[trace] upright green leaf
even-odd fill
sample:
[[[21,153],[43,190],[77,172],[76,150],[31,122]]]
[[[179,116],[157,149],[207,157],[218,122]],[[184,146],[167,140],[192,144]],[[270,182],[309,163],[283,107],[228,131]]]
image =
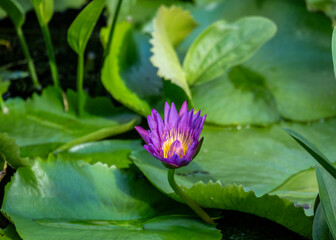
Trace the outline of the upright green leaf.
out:
[[[169,199],[153,187],[146,179],[131,171],[123,172],[114,167],[108,167],[100,162],[94,165],[84,164],[68,161],[50,159],[46,161],[37,160],[32,167],[20,168],[6,187],[2,210],[13,221],[20,236],[25,240],[68,240],[79,239],[83,240],[124,239],[138,239],[142,240],[155,239],[174,239],[178,240],[191,239],[200,239],[219,240],[221,236],[220,231],[213,226],[206,225],[198,218],[186,215],[181,205]]]
[[[161,98],[162,80],[156,76],[155,72],[156,70],[148,60],[150,53],[150,46],[148,42],[148,37],[142,34],[135,34],[130,23],[126,22],[122,22],[116,25],[115,33],[110,50],[105,60],[101,75],[103,84],[109,93],[118,101],[140,114],[145,116],[150,114],[151,108],[150,103]],[[102,29],[102,43],[107,43],[107,31]]]
[[[331,174],[336,178],[336,169],[333,165],[327,158],[327,157],[318,150],[315,146],[302,136],[296,132],[292,130],[288,129],[283,129],[288,133],[311,155],[315,158],[317,162],[318,162]]]
[[[53,10],[54,0],[32,0],[33,5],[38,17],[40,22],[41,22],[45,25],[47,25],[51,19],[53,14]]]
[[[190,84],[201,83],[212,80],[225,72],[230,67],[243,63],[253,56],[256,51],[276,33],[276,26],[272,21],[262,17],[247,17],[239,20],[234,23],[228,23],[223,20],[217,22],[208,27],[193,43],[189,49],[185,58],[183,66],[187,79]]]
[[[4,0],[0,1],[0,8],[2,8],[8,15],[14,24],[16,28],[18,28],[22,26],[25,20],[25,14],[24,10],[20,4],[15,0]]]
[[[153,26],[154,30],[152,34],[152,38],[150,42],[153,46],[152,50],[153,54],[151,61],[154,66],[158,68],[158,75],[182,88],[191,100],[191,93],[177,54],[174,49],[178,46],[191,31],[196,27],[196,23],[191,16],[189,12],[185,11],[181,8],[173,6],[169,8],[162,6],[159,9],[156,17],[153,22]]]
[[[87,43],[94,28],[96,24],[105,5],[105,0],[94,0],[86,6],[80,13],[73,22],[68,30],[68,43],[74,51],[78,54],[83,54],[85,50]]]
[[[313,236],[312,234],[313,240],[333,240],[333,239],[330,234],[330,231],[327,224],[325,217],[325,215],[322,208],[322,204],[320,203],[317,208],[314,218],[313,227]]]
[[[331,49],[332,47],[332,56],[333,60],[334,72],[336,78],[336,26],[333,31],[332,38]]]
[[[324,169],[320,166],[319,165],[316,169],[316,174],[318,182],[319,190],[320,197],[325,217],[330,231],[335,239],[336,239],[336,178],[334,177]]]
[[[15,139],[8,137],[7,133],[0,133],[0,158],[1,160],[5,160],[12,168],[16,169],[20,167],[29,165],[29,162],[27,158],[21,158],[20,155],[20,150],[18,145],[16,144]]]

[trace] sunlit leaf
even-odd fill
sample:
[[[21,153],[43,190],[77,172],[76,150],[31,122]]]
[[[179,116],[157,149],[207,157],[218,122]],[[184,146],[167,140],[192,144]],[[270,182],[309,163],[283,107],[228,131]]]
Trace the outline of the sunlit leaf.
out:
[[[153,47],[151,50],[153,53],[151,60],[154,66],[158,68],[158,75],[182,88],[191,100],[191,93],[183,70],[179,59],[174,48],[176,48],[192,30],[196,27],[196,23],[191,16],[189,12],[185,11],[181,8],[173,6],[169,8],[161,5],[153,22],[153,28],[152,38],[150,41]]]
[[[185,58],[183,66],[189,84],[197,84],[206,82],[212,80],[225,72],[228,68],[245,62],[266,42],[273,37],[276,31],[276,25],[271,21],[262,17],[245,17],[233,23],[228,23],[223,20],[214,23],[205,30],[202,34],[197,37],[189,49]]]

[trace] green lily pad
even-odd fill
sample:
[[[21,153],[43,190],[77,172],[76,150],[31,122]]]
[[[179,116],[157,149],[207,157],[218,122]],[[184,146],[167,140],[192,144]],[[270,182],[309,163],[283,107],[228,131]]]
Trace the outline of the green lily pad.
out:
[[[15,169],[22,166],[26,166],[30,164],[29,163],[28,159],[22,158],[20,156],[20,151],[19,146],[15,143],[15,139],[11,138],[10,139],[6,133],[0,133],[0,159],[2,163],[1,165],[1,169],[3,169],[4,165],[3,166],[4,162],[7,162],[11,167]]]
[[[273,94],[269,90],[266,85],[263,77],[245,68],[239,67],[234,67],[226,74],[212,81],[192,87],[192,94],[194,101],[194,105],[203,112],[207,114],[207,123],[212,123],[220,125],[243,124],[253,124],[264,125],[273,123],[279,121],[280,117]]]
[[[296,174],[315,166],[315,160],[306,152],[278,126],[275,125],[269,128],[245,128],[241,129],[231,128],[225,128],[205,126],[203,131],[204,143],[198,156],[187,166],[176,170],[178,184],[183,185],[186,191],[190,191],[190,196],[199,202],[201,206],[218,208],[221,203],[223,209],[232,209],[252,213],[267,218],[303,235],[311,236],[312,219],[306,216],[304,209],[309,210],[313,207],[313,202],[317,194],[316,183],[314,176],[305,182]],[[169,195],[174,193],[166,181],[166,170],[159,161],[145,151],[131,153],[135,163],[150,181],[162,191]],[[314,143],[317,139],[331,149],[336,143],[336,138],[332,139],[333,132],[326,133],[329,129],[336,129],[336,120],[332,119],[321,124],[315,123],[310,125],[302,124],[302,128],[306,128],[315,133],[315,138],[310,138]],[[237,200],[232,200],[232,194],[225,188],[232,188],[232,184],[241,190],[236,189],[237,199],[243,198],[242,203]],[[265,211],[264,206],[268,204],[280,212],[274,212],[270,210]],[[214,194],[219,194],[221,198],[214,198]],[[217,187],[211,187],[213,181]],[[213,197],[216,201],[210,201]],[[221,199],[227,199],[227,203]],[[270,201],[265,203],[263,199]],[[245,197],[250,200],[244,201]],[[248,192],[253,190],[253,194]],[[197,190],[192,191],[193,187]]]
[[[156,190],[148,183],[146,179],[130,172],[126,173],[119,170],[99,163],[94,165],[85,164],[81,166],[74,162],[49,159],[48,161],[37,160],[32,167],[20,168],[6,188],[2,211],[7,216],[13,221],[20,236],[26,240],[48,239],[52,240],[61,239],[134,239],[221,239],[221,234],[215,227],[204,224],[198,218],[185,216],[171,215],[164,215],[164,212],[174,212],[174,203]]]
[[[202,6],[191,9],[192,15],[200,25],[190,36],[180,50],[185,53],[195,37],[211,23],[223,18],[230,22],[235,21],[246,15],[263,16],[268,18],[275,22],[278,30],[276,35],[259,50],[244,66],[251,71],[256,73],[264,78],[266,86],[275,98],[277,109],[281,116],[287,119],[302,121],[309,121],[336,116],[336,82],[334,77],[331,50],[331,40],[332,32],[330,19],[320,14],[308,13],[304,1],[278,0],[260,1],[228,0],[210,4],[206,7]],[[232,113],[226,112],[225,116]],[[208,98],[212,97],[209,92]]]
[[[101,162],[110,166],[114,165],[119,169],[128,167],[132,163],[128,156],[131,152],[131,151],[136,149],[140,146],[141,142],[140,140],[105,140],[103,141],[86,143],[75,146],[65,151],[60,154],[66,159],[72,161],[82,160],[91,164]]]
[[[9,137],[15,138],[17,143],[21,149],[21,156],[45,156],[52,151],[63,150],[82,143],[98,140],[125,132],[132,129],[139,117],[123,108],[115,108],[108,98],[99,98],[93,99],[86,96],[85,112],[81,118],[78,117],[76,112],[77,100],[77,94],[70,90],[66,93],[67,100],[63,100],[61,89],[50,87],[43,91],[41,96],[35,94],[31,99],[24,101],[19,98],[11,99],[6,102],[9,112],[8,114],[0,114],[0,132],[7,132]],[[65,106],[63,101],[66,101]]]

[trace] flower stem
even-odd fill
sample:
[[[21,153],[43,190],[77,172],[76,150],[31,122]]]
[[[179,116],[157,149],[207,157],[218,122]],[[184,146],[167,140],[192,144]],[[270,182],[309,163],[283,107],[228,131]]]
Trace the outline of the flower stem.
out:
[[[104,53],[104,57],[106,57],[109,53],[112,42],[114,31],[117,21],[117,20],[121,6],[122,0],[118,0],[118,1],[114,14],[111,27],[110,30],[108,38],[108,40]]]
[[[40,26],[42,31],[46,46],[49,60],[50,68],[54,85],[55,87],[59,87],[59,83],[58,72],[55,57],[51,39],[49,29],[47,24],[40,23]]]
[[[183,190],[179,187],[175,181],[174,175],[175,171],[175,169],[168,169],[168,173],[167,178],[168,176],[168,181],[170,185],[177,195],[186,202],[189,207],[194,210],[197,215],[203,219],[206,223],[211,224],[215,224],[215,223],[205,211],[196,203],[189,197],[185,194]]]
[[[35,66],[30,54],[29,51],[25,38],[22,31],[21,27],[17,27],[16,30],[20,43],[26,59],[27,61],[28,68],[33,82],[34,86],[36,89],[40,89],[41,87],[40,83],[39,83],[35,68]]]
[[[84,109],[84,96],[83,87],[84,69],[84,56],[81,52],[79,55],[78,53],[78,57],[77,74],[77,84],[78,102],[78,115],[81,116],[82,116]]]

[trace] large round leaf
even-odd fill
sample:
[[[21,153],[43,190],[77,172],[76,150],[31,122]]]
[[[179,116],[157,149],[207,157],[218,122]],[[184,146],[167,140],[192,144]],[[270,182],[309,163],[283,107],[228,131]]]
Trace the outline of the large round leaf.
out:
[[[119,169],[123,168],[127,168],[131,163],[131,161],[128,157],[132,150],[134,150],[138,148],[140,144],[140,140],[105,140],[103,141],[86,143],[77,145],[61,153],[62,156],[68,160],[74,161],[81,160],[88,162],[92,164],[97,162],[101,162],[106,164],[109,166],[115,165]]]
[[[221,125],[240,124],[259,124],[261,125],[274,123],[280,119],[275,100],[273,95],[266,86],[264,79],[259,75],[245,68],[239,67],[235,67],[226,74],[212,81],[202,84],[197,85],[192,88],[192,94],[195,106],[207,114],[207,122]]]
[[[86,96],[85,112],[81,118],[78,117],[76,112],[77,100],[77,94],[72,91],[67,91],[66,100],[62,97],[62,93],[60,89],[50,87],[44,90],[41,96],[35,95],[26,102],[19,98],[7,100],[6,104],[9,109],[9,114],[4,114],[0,113],[0,132],[7,132],[9,136],[15,138],[17,143],[21,149],[21,156],[44,156],[58,148],[65,149],[84,142],[88,142],[104,138],[125,132],[132,128],[139,117],[123,108],[115,108],[108,98],[99,98],[93,99]]]
[[[30,240],[87,239],[170,239],[220,239],[221,235],[215,227],[204,224],[198,218],[176,215],[163,215],[164,212],[174,213],[174,204],[179,207],[178,203],[173,202],[157,191],[149,184],[146,179],[133,173],[124,173],[114,167],[110,168],[101,164],[90,165],[86,164],[81,166],[74,162],[49,159],[48,162],[36,161],[32,167],[20,168],[6,189],[2,210],[14,223],[19,234],[25,240]]]
[[[331,38],[332,32],[330,19],[320,14],[308,13],[304,1],[278,0],[261,1],[255,0],[250,1],[238,0],[229,0],[213,3],[206,8],[202,7],[195,8],[191,13],[197,21],[202,25],[192,33],[188,41],[189,45],[197,35],[211,23],[223,18],[231,22],[244,16],[255,15],[267,17],[276,23],[278,30],[275,36],[258,51],[244,66],[263,77],[267,87],[274,96],[279,113],[285,118],[302,121],[314,120],[336,115],[336,83],[334,75],[331,54]],[[207,98],[211,98],[211,93],[205,92],[197,102],[204,101],[204,105],[212,105],[214,101],[207,101]],[[232,114],[226,110],[222,121],[225,125],[225,116]],[[218,109],[227,110],[224,106],[218,104]],[[184,45],[183,52],[187,51],[188,43]],[[239,104],[232,102],[233,106]],[[196,97],[192,97],[196,103]]]
[[[303,206],[310,215],[317,192],[315,176],[308,173],[309,179],[305,182],[297,174],[302,171],[315,167],[316,161],[307,153],[277,125],[270,128],[252,128],[236,129],[205,126],[204,131],[204,142],[198,157],[187,166],[176,170],[177,182],[185,187],[186,191],[190,191],[190,196],[198,200],[199,204],[205,207],[211,207],[244,211],[268,218],[304,235],[310,236],[312,220],[305,216]],[[165,180],[166,171],[159,160],[152,157],[145,151],[133,152],[135,163],[153,184],[167,194],[172,195],[173,191]],[[291,124],[311,132],[310,137],[312,142],[320,142],[318,146],[324,144],[326,148],[334,149],[333,147],[336,143],[332,129],[336,129],[336,120],[334,119],[322,123],[306,124]],[[234,188],[230,184],[237,185],[237,189],[227,190]],[[263,206],[271,206],[269,210]],[[210,182],[220,182],[214,184]],[[253,194],[248,192],[253,190]]]

